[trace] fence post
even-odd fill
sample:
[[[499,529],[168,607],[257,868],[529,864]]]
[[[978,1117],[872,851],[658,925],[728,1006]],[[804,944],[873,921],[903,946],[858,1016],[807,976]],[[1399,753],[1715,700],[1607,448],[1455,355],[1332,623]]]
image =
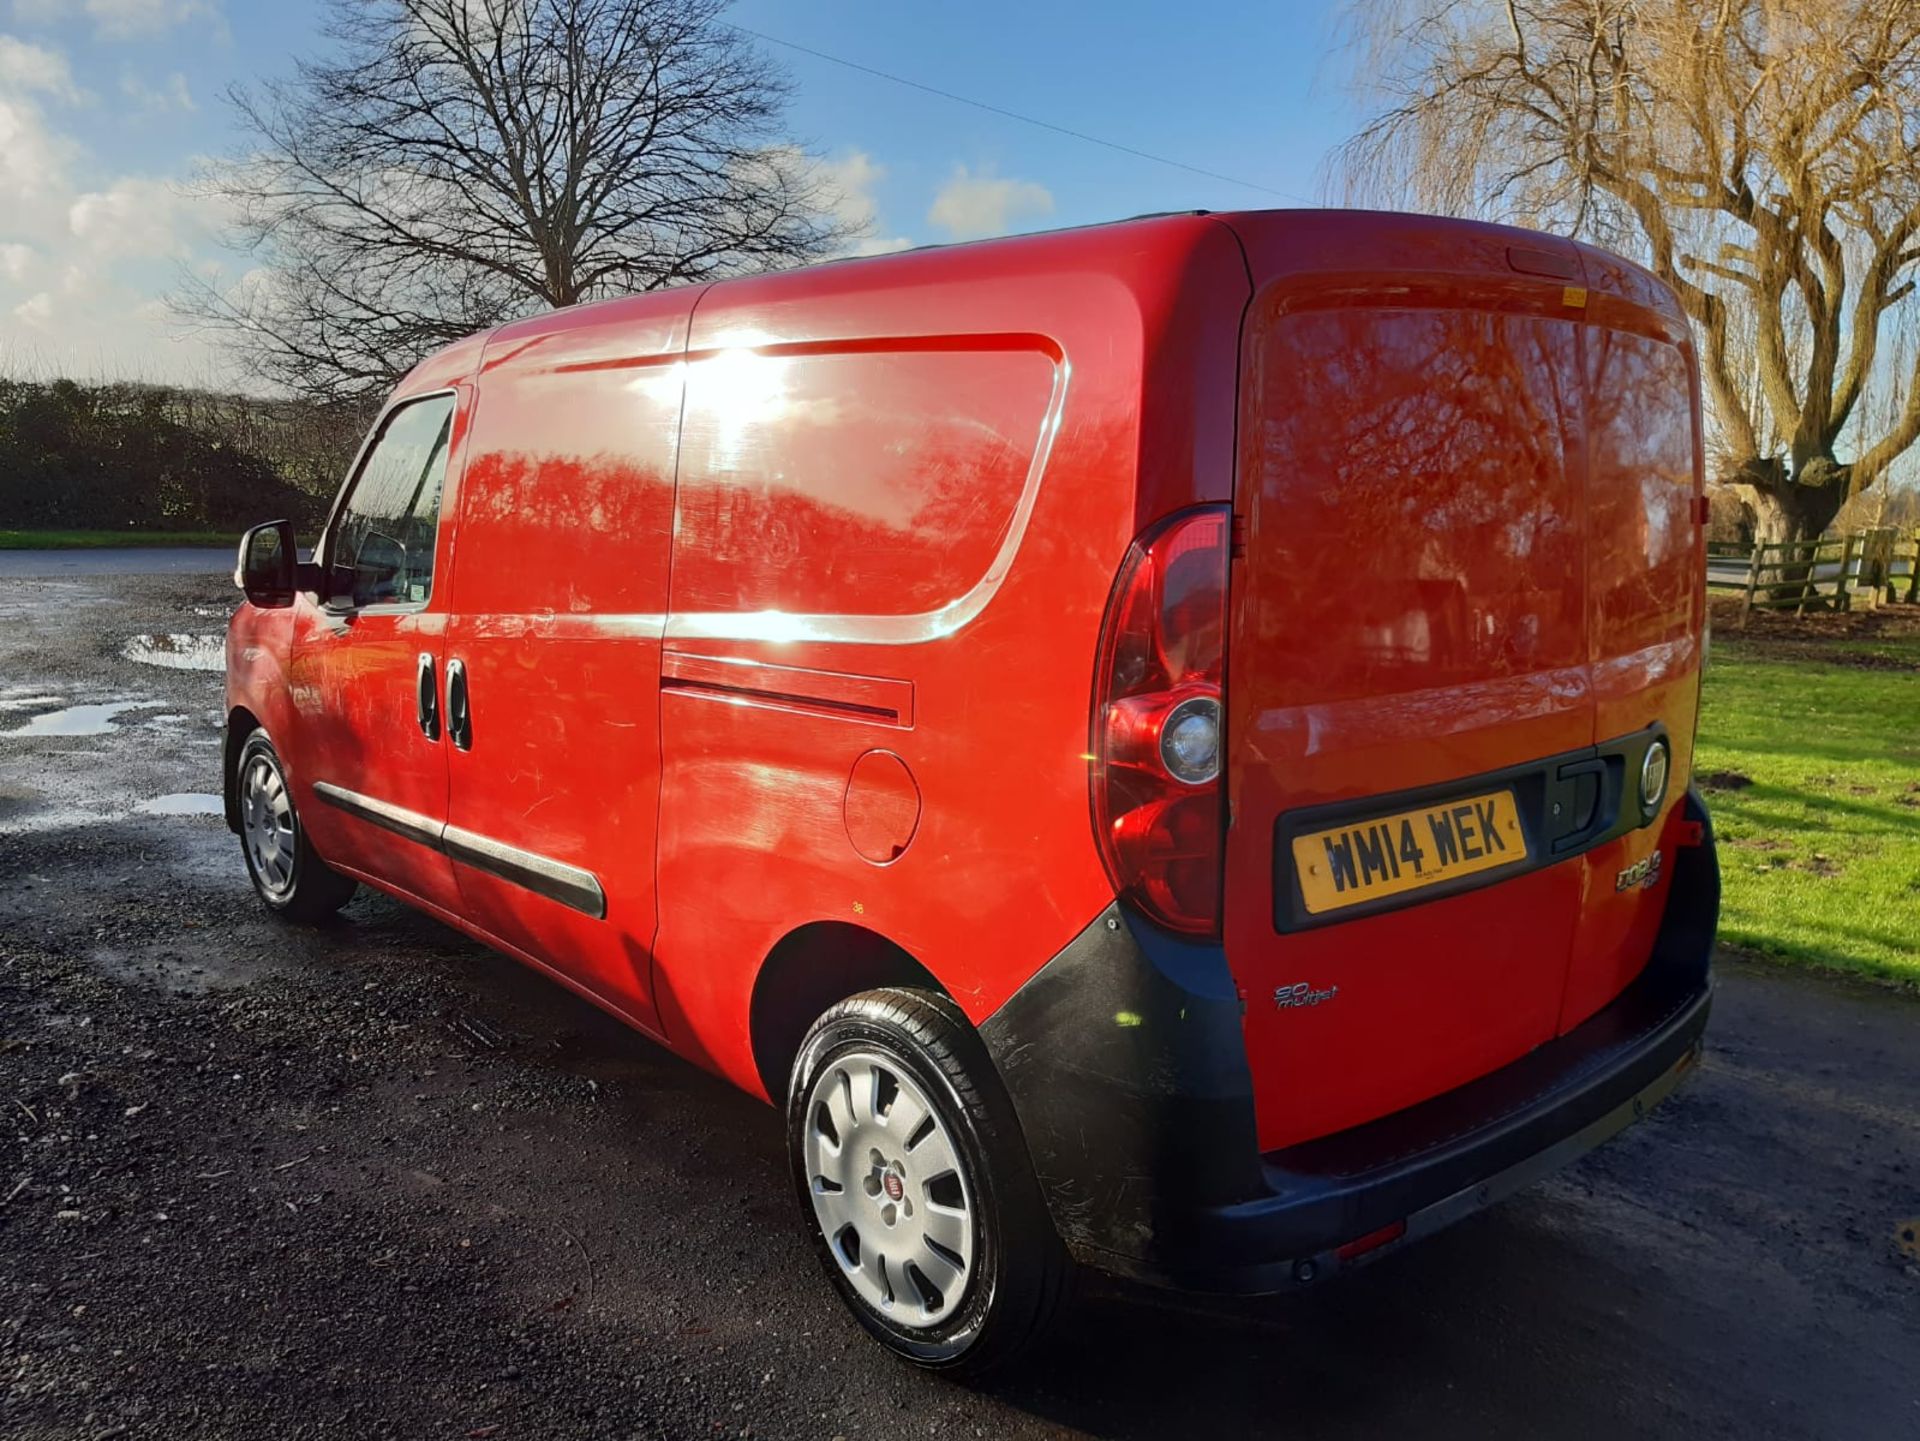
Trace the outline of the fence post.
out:
[[[1850,568],[1855,549],[1856,536],[1849,534],[1845,540],[1835,591],[1835,610],[1851,609],[1851,591]],[[1814,572],[1817,576],[1817,565]],[[1864,546],[1862,550],[1864,561]]]
[[[1744,596],[1741,614],[1743,627],[1750,614],[1753,606],[1763,555],[1766,549],[1765,545],[1756,541],[1750,555],[1749,577]]]

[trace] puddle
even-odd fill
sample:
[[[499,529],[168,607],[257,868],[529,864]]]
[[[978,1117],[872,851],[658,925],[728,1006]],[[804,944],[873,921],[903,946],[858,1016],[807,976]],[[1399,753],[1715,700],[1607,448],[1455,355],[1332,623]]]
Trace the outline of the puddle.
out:
[[[202,793],[172,793],[137,803],[135,809],[142,814],[172,816],[195,815],[224,815],[224,803],[220,796]]]
[[[0,736],[25,738],[98,736],[111,733],[117,729],[117,718],[128,711],[154,707],[155,701],[131,700],[70,706],[33,717],[23,726],[0,732]]]
[[[66,698],[60,695],[8,694],[0,695],[0,711],[10,711],[31,710],[58,705]]]
[[[179,670],[219,672],[224,671],[224,636],[218,634],[148,633],[131,637],[122,648],[121,656],[138,663]]]

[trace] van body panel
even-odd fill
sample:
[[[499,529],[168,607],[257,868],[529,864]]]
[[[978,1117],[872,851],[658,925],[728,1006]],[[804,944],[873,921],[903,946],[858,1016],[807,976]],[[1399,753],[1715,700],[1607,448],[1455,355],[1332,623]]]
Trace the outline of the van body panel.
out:
[[[692,1055],[758,1092],[744,1004],[760,962],[788,933],[814,920],[857,924],[898,945],[933,973],[971,1017],[988,1015],[1028,974],[1011,956],[1054,954],[1113,898],[1088,822],[1086,757],[1092,661],[1112,577],[1147,508],[1174,508],[1230,493],[1231,376],[1247,282],[1235,239],[1212,220],[1184,218],[903,256],[714,285],[701,299],[692,327],[662,731],[658,993],[666,1028]],[[1180,379],[1143,406],[1147,369]],[[1135,485],[1143,453],[1158,467],[1150,485]],[[874,751],[900,763],[860,765]]]
[[[449,798],[445,748],[425,735],[414,720],[423,655],[439,666],[453,594],[454,513],[473,400],[472,377],[482,346],[474,337],[425,360],[402,381],[374,426],[313,553],[323,567],[330,564],[343,506],[389,419],[408,404],[450,390],[455,402],[443,477],[431,591],[424,604],[372,606],[351,611],[319,603],[311,593],[298,594],[290,611],[288,684],[293,735],[277,736],[303,825],[322,854],[337,855],[356,873],[392,891],[456,911],[461,901],[449,860],[436,848],[322,798],[314,788],[322,783],[404,813],[426,827],[444,826]]]
[[[593,877],[604,902],[597,914],[586,884],[543,894],[540,873],[501,872],[488,852],[452,852],[465,911],[484,930],[569,976],[594,997],[649,1029],[656,1027],[650,978],[655,917],[654,830],[659,801],[658,673],[666,609],[685,339],[696,291],[672,291],[521,323],[491,337],[485,354],[460,506],[456,598],[445,653],[463,666],[471,716],[471,742],[449,746],[451,827]]]
[[[1225,939],[1229,957],[1250,998],[1245,1025],[1266,1148],[1363,1122],[1507,1064],[1555,1033],[1580,890],[1577,868],[1551,867],[1442,899],[1286,935],[1275,934],[1274,820],[1292,809],[1418,789],[1590,745],[1594,722],[1585,652],[1581,470],[1565,443],[1567,403],[1577,394],[1577,358],[1570,324],[1526,313],[1406,308],[1360,293],[1352,306],[1278,314],[1264,330],[1261,299],[1250,322],[1243,506],[1247,553],[1239,571],[1228,692],[1231,745]],[[1314,1007],[1278,1006],[1275,992],[1298,985],[1338,994]]]
[[[1657,823],[1555,864],[1529,843],[1537,867],[1428,899],[1415,891],[1314,928],[1288,929],[1280,820],[1302,809],[1351,803],[1358,816],[1400,812],[1393,797],[1611,742],[1660,722],[1675,745],[1674,776],[1683,778],[1697,676],[1699,534],[1693,507],[1697,438],[1689,356],[1646,290],[1619,283],[1599,297],[1607,326],[1593,323],[1585,253],[1564,241],[1495,227],[1387,216],[1231,216],[1245,243],[1257,290],[1243,330],[1238,510],[1246,555],[1236,566],[1230,675],[1225,947],[1249,1002],[1245,1028],[1264,1148],[1278,1148],[1364,1123],[1503,1067],[1597,1012],[1644,966],[1666,892],[1657,884],[1614,896],[1615,876],[1654,850]],[[1323,1004],[1281,1004],[1301,986]]]
[[[1617,736],[1660,722],[1670,735],[1675,778],[1690,776],[1703,655],[1705,530],[1695,522],[1704,488],[1697,374],[1687,332],[1664,289],[1615,258],[1588,251],[1585,260],[1594,298],[1583,340],[1588,419],[1590,648],[1596,733]],[[1582,857],[1582,898],[1559,1029],[1568,1032],[1601,1009],[1633,979],[1652,943],[1666,899],[1675,847],[1671,821],[1680,800],[1675,780],[1665,807],[1669,824],[1634,831]],[[1623,885],[1658,853],[1660,869]]]

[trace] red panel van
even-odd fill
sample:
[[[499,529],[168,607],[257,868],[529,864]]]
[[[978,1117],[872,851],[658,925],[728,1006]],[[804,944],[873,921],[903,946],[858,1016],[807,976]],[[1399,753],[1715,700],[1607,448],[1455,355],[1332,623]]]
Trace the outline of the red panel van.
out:
[[[1709,818],[1689,781],[1704,633],[1702,450],[1694,350],[1675,298],[1645,271],[1585,245],[1485,225],[1380,214],[1272,212],[1168,217],[850,262],[623,299],[507,324],[421,363],[381,414],[311,553],[279,522],[244,539],[227,658],[226,808],[261,900],[288,918],[319,918],[365,882],[537,967],[678,1053],[785,1108],[799,1206],[834,1284],[874,1336],[924,1365],[979,1368],[1033,1340],[1076,1264],[1172,1286],[1255,1293],[1309,1284],[1387,1253],[1556,1168],[1641,1116],[1699,1055],[1719,885]]]

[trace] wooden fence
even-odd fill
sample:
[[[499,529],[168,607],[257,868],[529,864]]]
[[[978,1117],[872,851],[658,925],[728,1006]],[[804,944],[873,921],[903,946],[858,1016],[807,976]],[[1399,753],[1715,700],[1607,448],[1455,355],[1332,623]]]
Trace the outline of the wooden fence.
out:
[[[1889,528],[1818,540],[1756,544],[1747,556],[1748,570],[1743,589],[1742,614],[1757,608],[1790,609],[1798,614],[1810,609],[1850,609],[1857,605],[1873,606],[1883,602],[1920,603],[1920,536],[1902,536]]]

